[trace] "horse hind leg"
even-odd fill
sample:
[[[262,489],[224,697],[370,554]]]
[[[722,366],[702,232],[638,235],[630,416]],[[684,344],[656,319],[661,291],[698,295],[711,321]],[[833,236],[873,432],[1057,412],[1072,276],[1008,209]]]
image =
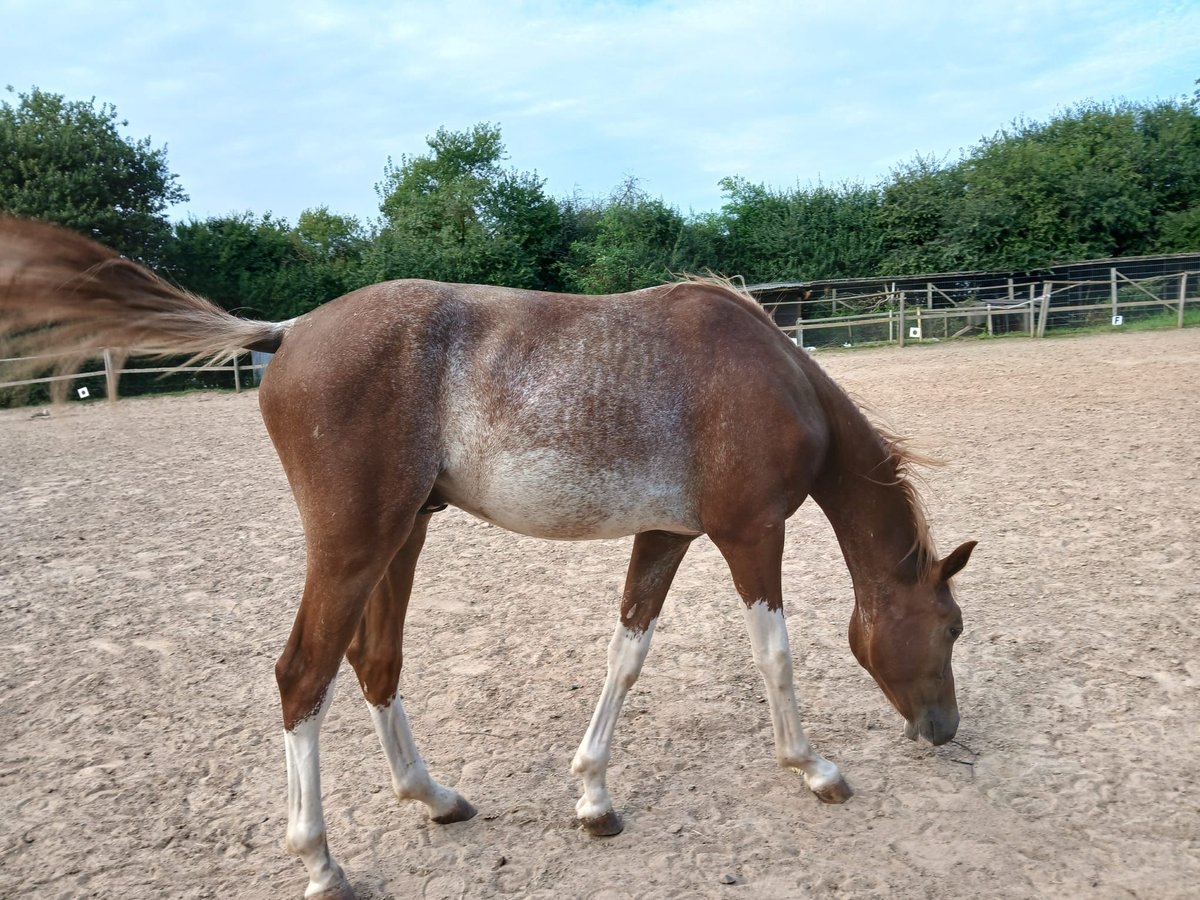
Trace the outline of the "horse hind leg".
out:
[[[372,588],[381,573],[365,559],[335,563],[332,556],[314,553],[310,558],[303,598],[286,647],[275,667],[283,711],[288,794],[287,850],[301,858],[310,877],[305,897],[341,898],[354,896],[343,872],[329,851],[322,805],[319,753],[319,733],[326,712],[332,700],[338,666],[350,642]]]
[[[334,679],[330,677],[315,713],[304,719],[285,726],[285,754],[287,775],[288,819],[285,844],[289,852],[300,857],[310,875],[305,897],[353,897],[341,868],[334,860],[328,848],[321,796],[319,761],[319,731],[334,693]]]
[[[385,575],[372,593],[347,656],[354,668],[390,769],[393,790],[398,800],[418,800],[428,807],[432,821],[442,824],[467,820],[476,814],[474,807],[458,793],[432,779],[415,743],[398,689],[402,661],[403,628],[417,561],[425,541],[430,515],[419,515],[408,540],[392,561]]]
[[[358,629],[365,609],[398,549],[405,546],[426,489],[409,491],[410,498],[380,505],[376,485],[363,479],[357,491],[347,491],[329,501],[340,510],[337,517],[314,515],[311,511],[318,498],[330,499],[310,489],[303,495],[309,499],[308,515],[305,515],[308,561],[303,597],[286,646],[275,667],[285,726],[285,747],[288,775],[288,819],[286,847],[303,861],[310,877],[305,897],[342,898],[354,896],[352,890],[328,848],[321,796],[319,733],[324,715],[331,701],[338,668]]]
[[[624,590],[619,623],[609,644],[606,679],[590,725],[573,759],[571,770],[583,779],[584,790],[576,808],[578,821],[593,836],[610,836],[620,833],[624,825],[614,809],[606,784],[606,773],[611,751],[611,741],[624,699],[640,674],[663,603],[677,569],[693,538],[661,532],[647,532],[636,536]]]
[[[761,529],[757,539],[713,539],[727,561],[736,587],[743,601],[743,613],[756,665],[765,683],[772,722],[777,762],[780,766],[801,772],[807,785],[821,801],[841,804],[853,794],[836,765],[823,757],[812,748],[804,732],[794,691],[792,658],[782,603],[781,568],[784,530],[781,522]]]

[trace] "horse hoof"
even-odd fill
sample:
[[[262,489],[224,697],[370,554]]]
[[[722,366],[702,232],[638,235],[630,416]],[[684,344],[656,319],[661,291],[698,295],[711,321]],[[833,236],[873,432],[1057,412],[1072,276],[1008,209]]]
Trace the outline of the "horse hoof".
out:
[[[444,825],[468,820],[474,817],[477,813],[475,807],[463,797],[459,796],[455,805],[449,812],[435,816],[431,816],[431,820],[435,823]]]
[[[840,777],[829,785],[813,790],[817,798],[823,802],[831,804],[840,804],[845,802],[853,796],[853,791],[844,778]]]
[[[350,884],[349,881],[343,878],[339,883],[330,887],[312,894],[306,894],[305,900],[356,900],[357,896]]]
[[[589,818],[580,818],[578,821],[585,830],[594,837],[605,837],[614,836],[622,832],[624,825],[619,815],[614,810],[610,810],[603,815]]]

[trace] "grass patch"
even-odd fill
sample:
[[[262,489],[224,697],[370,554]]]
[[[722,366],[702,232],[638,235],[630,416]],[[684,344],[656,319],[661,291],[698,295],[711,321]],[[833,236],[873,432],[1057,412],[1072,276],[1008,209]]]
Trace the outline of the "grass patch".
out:
[[[1174,311],[1164,311],[1151,315],[1143,316],[1118,326],[1107,323],[1047,328],[1046,337],[1061,337],[1089,334],[1101,334],[1134,331],[1138,332],[1174,329],[1178,328],[1178,313]],[[1200,305],[1185,309],[1184,318],[1184,327],[1200,325]]]
[[[1178,312],[1169,310],[1150,315],[1140,316],[1119,326],[1114,326],[1109,323],[1100,323],[1047,327],[1045,338],[1067,338],[1081,335],[1178,329]],[[979,333],[955,338],[930,337],[922,339],[906,339],[905,349],[912,347],[929,347],[966,341],[996,341],[1010,339],[1028,339],[1032,337],[1028,331],[1022,330],[989,335],[984,330]],[[814,349],[822,353],[851,352],[855,350],[888,346],[898,346],[898,342],[885,340],[854,343],[850,348],[835,344],[819,345]],[[1194,304],[1185,309],[1184,327],[1200,326],[1200,305]]]

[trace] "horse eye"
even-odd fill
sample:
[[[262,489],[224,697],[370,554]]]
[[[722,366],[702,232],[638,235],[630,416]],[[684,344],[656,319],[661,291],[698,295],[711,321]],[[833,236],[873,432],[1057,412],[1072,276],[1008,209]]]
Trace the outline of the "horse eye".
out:
[[[963,630],[961,626],[952,626],[948,629],[950,635],[953,639],[957,639],[961,635]]]

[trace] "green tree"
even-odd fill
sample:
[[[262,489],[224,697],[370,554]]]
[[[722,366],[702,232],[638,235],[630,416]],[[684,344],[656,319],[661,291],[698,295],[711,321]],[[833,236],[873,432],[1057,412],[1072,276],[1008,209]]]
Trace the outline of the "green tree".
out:
[[[360,257],[368,237],[357,218],[334,214],[325,206],[304,210],[300,215],[293,233],[307,258],[317,261],[348,264],[356,262]]]
[[[1151,218],[1154,225],[1143,252],[1176,252],[1200,250],[1200,91],[1196,99],[1184,104],[1158,103],[1142,111],[1137,124],[1144,142],[1138,167],[1152,196]]]
[[[402,157],[398,165],[388,161],[382,182],[376,186],[384,222],[366,262],[374,278],[424,277],[461,282],[483,282],[533,288],[554,288],[557,284],[555,263],[562,253],[560,206],[544,193],[544,181],[535,174],[503,167],[506,156],[499,127],[480,123],[468,131],[456,132],[443,128],[427,140],[429,154]]]
[[[291,235],[312,284],[306,292],[306,296],[321,296],[322,302],[370,283],[372,279],[364,269],[364,260],[372,240],[357,218],[334,214],[323,206],[302,212]]]
[[[962,178],[957,166],[948,166],[935,158],[918,155],[913,162],[898,166],[883,186],[879,219],[884,247],[880,269],[867,274],[915,274],[974,267],[964,248],[952,242],[950,231],[963,194]]]
[[[1055,117],[1045,124],[1021,123],[982,142],[961,166],[964,192],[949,229],[950,242],[960,242],[979,268],[1028,268],[1063,260],[1116,256],[1145,250],[1153,223],[1154,197],[1143,171],[1144,140],[1137,128],[1137,110],[1127,105],[1112,107],[1086,105]]]
[[[882,257],[883,237],[879,222],[879,191],[852,182],[835,187],[821,185],[787,191],[776,190],[736,177],[722,179],[720,185],[727,198],[722,211],[726,236],[721,266],[727,272],[741,275],[750,282],[846,277],[876,270]]]
[[[952,166],[921,158],[898,169],[884,186],[881,219],[886,232],[886,255],[880,275],[970,269],[1024,269],[1061,261],[1196,249],[1200,202],[1200,119],[1195,102],[1164,101],[1151,104],[1081,104],[1042,123],[1021,121],[974,146]]]
[[[171,230],[164,213],[170,205],[188,199],[167,166],[165,147],[154,149],[149,137],[134,141],[120,133],[129,123],[118,118],[115,106],[68,100],[34,87],[28,94],[17,94],[15,104],[0,100],[0,211],[55,222],[89,235],[136,260],[158,263]]]
[[[365,239],[355,219],[333,215],[321,208],[302,213],[296,229],[269,214],[259,217],[249,213],[178,223],[164,257],[164,271],[180,285],[209,297],[226,308],[256,317],[277,320],[295,317],[362,284],[360,257]]]
[[[1194,252],[1200,249],[1200,201],[1188,209],[1166,213],[1160,222],[1156,243],[1156,251],[1165,253]]]
[[[570,289],[586,293],[611,293],[633,290],[662,283],[681,273],[710,267],[701,258],[704,243],[698,240],[699,234],[689,229],[682,215],[659,198],[649,198],[636,179],[630,178],[605,203],[597,207],[594,233],[572,243],[570,255],[563,265],[564,279]]]

